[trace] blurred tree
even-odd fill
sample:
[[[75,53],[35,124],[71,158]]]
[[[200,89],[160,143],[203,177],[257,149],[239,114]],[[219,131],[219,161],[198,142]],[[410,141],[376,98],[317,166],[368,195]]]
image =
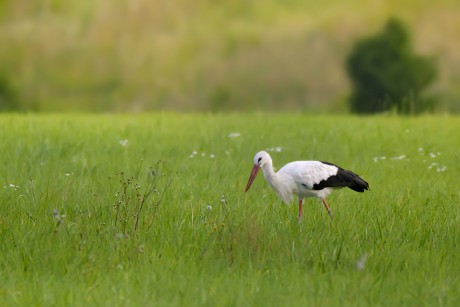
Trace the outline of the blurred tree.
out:
[[[0,73],[0,111],[14,111],[19,109],[19,106],[16,94],[11,85],[8,79],[4,75]]]
[[[428,110],[434,106],[435,100],[421,97],[422,91],[434,80],[437,73],[434,60],[429,58],[416,55],[411,46],[409,33],[402,22],[392,17],[387,23],[383,31],[371,37],[358,41],[347,59],[346,67],[353,86],[353,91],[349,103],[352,111],[358,113],[372,113],[393,110],[403,114],[418,113]]]

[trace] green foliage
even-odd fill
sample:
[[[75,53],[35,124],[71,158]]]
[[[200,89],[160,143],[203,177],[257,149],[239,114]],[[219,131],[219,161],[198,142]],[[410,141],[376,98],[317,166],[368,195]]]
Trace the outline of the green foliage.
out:
[[[119,173],[118,184],[119,190],[115,190],[115,198],[114,209],[115,213],[114,226],[120,229],[122,235],[127,235],[131,233],[135,233],[143,225],[148,228],[150,228],[162,203],[164,197],[171,184],[171,175],[163,173],[161,162],[157,162],[155,166],[150,168],[148,172],[142,169],[142,164],[141,162],[136,176],[132,176],[127,179],[123,172]]]
[[[220,111],[225,110],[229,107],[231,96],[231,90],[226,87],[222,86],[220,86],[213,91],[209,99],[211,108],[214,111]]]
[[[350,101],[351,111],[359,113],[375,113],[394,109],[401,113],[418,113],[432,109],[434,101],[423,97],[423,90],[435,79],[436,73],[435,63],[433,59],[416,55],[412,49],[410,42],[410,36],[408,31],[398,19],[390,19],[382,32],[371,37],[358,41],[347,60],[347,71],[352,81],[353,91]]]
[[[17,96],[10,83],[8,79],[4,75],[0,73],[0,112],[3,111],[14,111],[19,109],[18,101]]]
[[[9,69],[15,87],[20,90],[21,109],[58,112],[81,111],[92,112],[159,110],[212,110],[223,111],[246,110],[332,111],[350,89],[346,76],[340,68],[354,38],[370,29],[374,29],[394,13],[407,17],[416,37],[417,46],[429,52],[439,52],[439,66],[443,74],[436,85],[442,92],[446,110],[459,110],[458,72],[460,68],[460,54],[458,50],[459,0],[423,1],[406,0],[396,1],[379,1],[377,9],[373,1],[360,0],[354,1],[332,0],[325,2],[292,0],[288,1],[272,0],[261,1],[199,0],[190,5],[190,0],[176,0],[169,2],[162,0],[113,1],[103,0],[63,1],[0,0],[0,47],[0,66]],[[439,27],[439,19],[443,23],[442,40],[435,30]]]

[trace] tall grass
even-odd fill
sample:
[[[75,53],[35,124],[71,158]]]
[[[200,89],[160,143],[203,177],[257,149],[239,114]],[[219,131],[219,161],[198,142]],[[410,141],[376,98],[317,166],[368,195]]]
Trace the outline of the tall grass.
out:
[[[459,194],[457,185],[459,140],[456,136],[460,123],[457,117],[322,117],[260,114],[238,115],[187,115],[162,113],[136,116],[117,116],[3,115],[0,119],[0,138],[2,145],[0,208],[0,301],[5,305],[255,305],[431,305],[456,306],[460,301],[459,259],[460,212],[458,208]],[[336,219],[330,220],[318,200],[308,199],[303,219],[299,224],[295,205],[283,205],[260,176],[246,195],[244,189],[255,151],[281,147],[271,152],[276,167],[297,159],[318,159],[333,162],[356,172],[369,182],[371,191],[362,194],[347,190],[336,191],[329,200]],[[164,176],[158,179],[155,192],[139,213],[140,227],[123,227],[117,206],[127,179],[133,177],[125,197],[136,203],[137,191],[148,190],[153,168],[160,159]],[[128,212],[126,218],[135,223],[136,215]]]

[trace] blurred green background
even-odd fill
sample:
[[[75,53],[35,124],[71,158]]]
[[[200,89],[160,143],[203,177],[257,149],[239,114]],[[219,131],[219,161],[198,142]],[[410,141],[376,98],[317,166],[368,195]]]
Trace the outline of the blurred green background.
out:
[[[419,1],[412,0],[388,1],[379,0],[361,1],[260,0],[246,1],[224,0],[84,0],[75,1],[55,0],[0,0],[0,80],[1,86],[10,98],[1,103],[14,103],[15,109],[45,112],[116,112],[121,111],[136,112],[158,110],[201,111],[225,111],[270,110],[348,113],[346,103],[351,90],[345,67],[345,59],[357,40],[379,31],[390,17],[395,16],[404,21],[411,31],[414,48],[418,53],[435,57],[439,72],[437,78],[427,91],[439,99],[438,112],[460,112],[460,6],[459,0]]]

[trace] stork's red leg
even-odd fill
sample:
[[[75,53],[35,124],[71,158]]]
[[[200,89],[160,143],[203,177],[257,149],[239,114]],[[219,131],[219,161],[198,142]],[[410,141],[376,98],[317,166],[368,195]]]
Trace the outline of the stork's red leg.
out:
[[[303,217],[302,216],[302,209],[303,199],[300,198],[299,201],[299,218]]]
[[[333,218],[333,215],[330,208],[326,202],[324,198],[323,197],[322,201],[331,218]]]

